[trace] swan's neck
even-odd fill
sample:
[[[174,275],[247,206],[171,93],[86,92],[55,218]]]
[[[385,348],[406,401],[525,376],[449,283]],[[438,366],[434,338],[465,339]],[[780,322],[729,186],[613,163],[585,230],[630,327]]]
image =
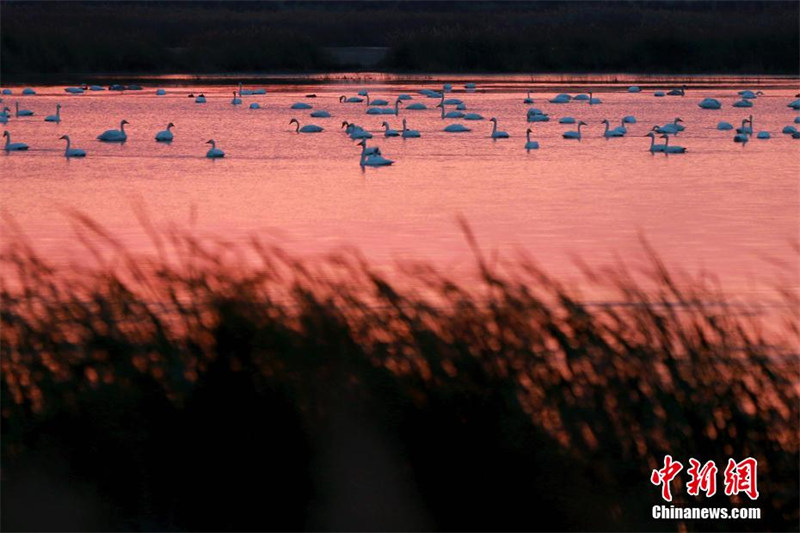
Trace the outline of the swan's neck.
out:
[[[68,136],[66,139],[65,138],[67,145],[66,143],[66,148],[65,152],[67,153],[70,151],[71,141]]]
[[[56,111],[56,116],[60,118],[60,108],[61,107],[57,106]]]
[[[396,100],[395,105],[395,115],[398,115],[399,113],[399,107],[400,101],[398,100]]]
[[[298,121],[295,121],[296,129],[296,133],[299,133],[300,126]]]
[[[444,119],[445,117],[445,107],[443,103],[441,105],[441,118]]]
[[[370,103],[370,98],[368,94],[366,96],[366,101],[368,107]]]
[[[651,142],[650,149],[652,150],[654,146],[655,142],[655,138],[654,136],[650,136]]]
[[[5,135],[6,139],[5,146],[7,147],[9,146],[11,142],[10,137],[10,133],[8,133]]]
[[[666,136],[665,138],[665,142],[664,146],[667,147],[668,147],[669,137],[670,136]]]
[[[125,124],[123,120],[120,125],[120,130],[123,134],[124,132],[124,126]]]
[[[526,134],[526,142],[530,143],[530,131],[527,131]]]
[[[496,133],[497,129],[497,123],[496,121],[492,121],[493,125],[492,134],[494,135]]]
[[[173,126],[172,124],[169,124],[166,129],[168,130],[166,131],[170,131]]]
[[[211,142],[211,146],[212,148],[210,149],[214,150],[216,147],[215,141],[212,140]]]
[[[577,131],[580,136],[581,131],[581,127],[582,125],[580,122],[577,127]]]
[[[608,121],[606,121],[604,122],[605,126],[605,129],[604,134],[607,134],[609,130],[609,125]]]
[[[405,132],[407,130],[406,121],[404,118],[402,122],[403,131]]]

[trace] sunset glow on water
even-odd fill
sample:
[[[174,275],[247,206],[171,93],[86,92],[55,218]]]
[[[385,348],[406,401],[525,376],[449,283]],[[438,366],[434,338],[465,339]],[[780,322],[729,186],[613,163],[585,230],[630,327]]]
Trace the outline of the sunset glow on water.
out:
[[[81,261],[67,212],[75,210],[89,215],[134,251],[150,251],[153,244],[135,214],[140,204],[157,227],[175,226],[245,244],[253,234],[300,255],[318,255],[349,245],[380,266],[399,260],[427,260],[456,272],[471,265],[472,254],[456,221],[463,215],[486,251],[509,258],[522,249],[552,273],[569,278],[577,273],[573,257],[594,266],[642,256],[641,236],[669,263],[690,272],[709,272],[735,293],[748,295],[777,263],[795,266],[799,208],[800,142],[781,132],[799,113],[787,107],[797,91],[797,79],[772,79],[760,86],[718,76],[703,80],[702,89],[689,89],[686,96],[653,97],[654,86],[643,84],[642,93],[628,94],[629,78],[609,76],[596,85],[552,86],[560,80],[474,77],[478,91],[468,92],[456,81],[447,97],[463,99],[468,111],[482,114],[486,121],[441,120],[436,100],[417,93],[420,88],[440,89],[442,83],[386,78],[320,83],[319,77],[275,86],[264,80],[267,95],[243,96],[243,105],[230,105],[235,85],[172,85],[186,80],[164,79],[167,95],[155,96],[155,85],[136,91],[65,94],[62,87],[35,87],[37,96],[20,96],[21,86],[3,100],[13,114],[5,126],[15,141],[30,144],[30,151],[0,155],[0,191],[5,209],[39,250],[58,263]],[[359,89],[392,102],[403,92],[429,107],[427,111],[401,111],[399,116],[365,114],[365,103],[339,104],[340,95],[355,96]],[[375,135],[368,143],[396,162],[388,168],[359,168],[360,147],[339,128],[343,120],[355,122]],[[645,134],[655,125],[670,123],[679,116],[687,128],[669,141],[689,151],[679,155],[650,154]],[[745,146],[732,141],[735,132],[715,129],[720,120],[737,126],[752,113],[755,132],[770,131],[771,140],[752,139]],[[591,89],[602,105],[548,103],[557,92],[586,93]],[[626,114],[637,117],[624,138],[604,139],[601,119],[608,118],[615,127]],[[121,119],[130,121],[124,145],[99,143],[95,137],[106,129],[118,128]],[[399,130],[403,118],[422,135],[417,139],[383,138],[382,121]],[[587,122],[581,141],[562,139],[562,133],[576,126],[557,123],[565,115]],[[66,160],[60,136],[66,134],[89,155],[83,160]],[[751,108],[731,108],[743,88],[764,91]],[[227,154],[221,161],[205,159],[206,141],[213,138]],[[331,112],[332,118],[309,118],[309,110],[290,110],[295,101]],[[320,134],[296,134],[289,119],[326,128]],[[535,106],[551,116],[549,122],[526,123],[526,109]],[[175,140],[170,144],[155,143],[153,136],[173,121]],[[709,96],[724,102],[721,110],[701,110],[696,103]],[[473,129],[463,134],[444,133],[442,127],[457,121]],[[541,147],[528,153],[523,148],[528,126]],[[511,138],[491,140],[491,116]],[[42,121],[54,112],[56,103],[62,104],[60,125]],[[16,101],[35,116],[14,118]],[[196,104],[187,94],[206,94],[207,104]],[[522,103],[531,88],[534,104]],[[662,89],[680,85],[664,80]],[[256,101],[262,109],[248,109]]]

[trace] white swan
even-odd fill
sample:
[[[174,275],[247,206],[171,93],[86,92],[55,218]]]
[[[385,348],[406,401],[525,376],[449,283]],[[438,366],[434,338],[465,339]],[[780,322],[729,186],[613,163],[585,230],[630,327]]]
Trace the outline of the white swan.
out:
[[[243,89],[242,83],[240,82],[239,81],[238,87],[238,91],[240,96],[243,95],[252,95],[254,91],[247,89]]]
[[[722,105],[720,101],[713,98],[704,98],[700,103],[699,101],[698,106],[704,109],[720,109]]]
[[[349,135],[351,139],[355,140],[362,139],[369,139],[373,137],[373,135],[354,123],[350,123],[344,120],[341,127],[345,128],[345,132]]]
[[[233,93],[233,97],[231,101],[231,104],[234,105],[241,105],[242,103],[242,101],[240,97],[237,97],[237,94],[235,90]]]
[[[295,102],[297,103],[293,103],[290,107],[290,109],[296,109],[294,110],[301,109],[312,109],[313,106],[309,104],[302,102]]]
[[[362,146],[362,150],[360,160],[360,167],[371,166],[387,166],[393,164],[394,161],[385,158],[378,153],[371,155],[367,154],[366,140],[362,140],[358,145]]]
[[[107,130],[97,137],[98,140],[105,142],[125,142],[127,138],[127,135],[124,130],[124,125],[129,124],[128,120],[122,120],[120,124],[120,130],[112,129]]]
[[[651,141],[650,147],[648,148],[651,153],[661,152],[665,152],[664,151],[666,144],[655,144],[655,132],[651,131],[644,136],[650,137]]]
[[[382,99],[370,100],[370,97],[367,93],[366,98],[366,102],[367,106],[388,106],[389,104],[387,100]]]
[[[612,130],[617,131],[624,135],[628,133],[627,128],[625,125],[626,123],[624,119],[624,117],[621,121],[620,126],[617,127]]]
[[[732,107],[741,108],[746,108],[753,107],[754,104],[749,100],[747,99],[740,99],[732,104]]]
[[[572,124],[576,123],[576,119],[572,117],[568,116],[565,116],[558,120],[559,124]]]
[[[310,117],[315,118],[330,118],[331,114],[327,111],[323,110],[315,110],[310,113]]]
[[[400,100],[399,99],[395,101],[394,107],[382,107],[372,106],[367,108],[366,114],[373,115],[398,115],[399,111]]]
[[[68,87],[64,89],[66,93],[73,94],[82,94],[84,93],[84,89],[80,87]]]
[[[568,94],[562,93],[557,95],[549,100],[550,103],[555,103],[559,104],[564,103],[568,103],[571,99],[571,98]]]
[[[202,103],[206,103],[206,97],[203,95],[205,94],[201,94],[195,98],[195,103],[202,104]]]
[[[637,121],[635,117],[631,115],[630,115],[623,117],[622,121],[624,125],[625,124],[633,124],[637,123]]]
[[[752,135],[753,131],[753,117],[751,114],[747,119],[743,119],[741,127],[737,128],[736,131],[737,133],[742,134]],[[749,123],[749,126],[746,125]]]
[[[50,115],[46,116],[44,120],[48,122],[53,122],[60,123],[61,120],[60,115],[61,104],[57,104],[56,107],[56,112],[54,115]]]
[[[680,88],[675,88],[667,92],[667,95],[678,96],[683,96],[685,95],[685,91],[687,87],[688,86],[684,85]]]
[[[23,151],[28,150],[28,145],[24,143],[12,143],[10,134],[8,131],[4,131],[3,135],[6,139],[4,149],[6,152],[15,151]]]
[[[420,103],[416,102],[418,103],[412,103],[405,107],[406,110],[426,110],[427,108],[428,107],[424,104]]]
[[[731,130],[733,129],[733,125],[728,122],[724,121],[720,121],[717,125],[717,130],[724,131]]]
[[[401,134],[402,138],[419,138],[421,133],[417,130],[408,129],[406,123],[406,119],[403,119],[402,125],[403,127]]]
[[[588,101],[589,105],[594,105],[601,104],[602,100],[599,98],[594,98],[593,96],[593,92],[589,90],[589,97]]]
[[[19,103],[15,101],[15,113],[16,117],[27,116],[33,116],[34,112],[30,110],[24,109],[19,109]]]
[[[396,137],[400,135],[400,134],[397,130],[391,129],[389,124],[387,124],[389,123],[385,121],[381,124],[385,129],[384,136],[387,137]]]
[[[206,144],[210,144],[213,146],[206,152],[206,157],[214,159],[224,157],[224,152],[220,149],[216,148],[216,142],[212,139],[208,141],[207,140]]]
[[[641,92],[641,88],[638,86],[631,86],[626,90],[630,93],[637,93]]]
[[[464,120],[484,120],[483,116],[477,113],[465,113],[463,117]]]
[[[360,103],[364,101],[364,98],[358,97],[349,97],[349,98],[343,95],[339,98],[340,103]]]
[[[798,99],[786,105],[789,107],[795,110],[800,110],[800,99]]]
[[[666,92],[658,90],[660,91],[655,91],[654,94],[655,97],[664,97]]]
[[[565,132],[562,136],[566,139],[574,139],[581,140],[581,126],[587,125],[585,122],[581,121],[578,124],[577,130],[573,130]]]
[[[441,119],[443,120],[446,118],[464,118],[464,113],[460,111],[454,111],[446,112],[445,108],[446,106],[442,104],[438,104],[439,107],[441,107]]]
[[[0,112],[0,124],[7,124],[10,114],[10,110],[8,107],[4,107],[2,112]]]
[[[156,95],[161,96],[166,95],[166,90],[162,88],[158,88],[156,91]],[[102,89],[102,87],[100,87],[99,90],[103,90]],[[98,89],[93,89],[92,87],[92,90],[98,90]]]
[[[682,118],[676,117],[672,123],[669,123],[662,126],[654,126],[654,130],[658,133],[665,134],[676,134],[685,129],[679,122],[683,122]]]
[[[509,134],[506,132],[497,130],[497,120],[494,116],[489,121],[493,123],[493,127],[491,135],[491,139],[509,138]]]
[[[527,150],[538,149],[540,144],[536,141],[531,141],[530,136],[530,135],[532,131],[529,127],[526,132],[526,140],[525,149]]]
[[[318,133],[323,131],[323,128],[317,125],[311,124],[305,125],[301,127],[300,126],[299,122],[296,118],[292,118],[289,123],[291,125],[293,122],[296,126],[296,133]]]
[[[471,131],[470,129],[465,126],[461,124],[455,123],[457,124],[451,124],[445,127],[443,131],[453,133],[467,132]]]
[[[165,130],[160,131],[156,134],[155,139],[158,142],[171,142],[174,137],[173,133],[171,132],[171,128],[175,126],[171,121],[167,126]]]
[[[738,91],[738,93],[742,98],[747,99],[754,99],[758,97],[759,96],[765,94],[761,91],[754,92],[751,90],[740,90],[742,91]]]
[[[606,118],[600,122],[605,124],[605,130],[603,134],[604,138],[610,138],[623,137],[624,133],[615,129],[609,129],[610,123]]]
[[[685,153],[687,149],[681,146],[671,146],[667,143],[669,143],[669,135],[661,135],[665,139],[664,150],[662,150],[666,153],[671,154]]]
[[[757,133],[757,138],[763,140],[770,139],[771,137],[770,133],[766,131],[761,131]]]
[[[249,106],[249,109],[260,109],[260,104],[256,102],[252,102]],[[313,114],[312,115],[313,117]]]
[[[22,92],[23,95],[35,95],[36,93],[36,91],[34,89],[30,88],[24,88]]]
[[[527,93],[527,96],[523,101],[524,104],[533,104],[534,102],[533,98],[531,97],[531,93],[530,89]]]
[[[69,135],[64,135],[59,138],[66,141],[66,147],[64,155],[68,158],[77,157],[86,157],[86,154],[85,150],[76,148],[71,148],[71,143]]]

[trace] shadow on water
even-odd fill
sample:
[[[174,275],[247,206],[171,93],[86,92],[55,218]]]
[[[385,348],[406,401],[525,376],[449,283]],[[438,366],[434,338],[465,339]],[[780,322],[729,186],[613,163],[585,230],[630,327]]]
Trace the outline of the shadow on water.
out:
[[[2,251],[2,527],[7,530],[578,530],[797,530],[798,516],[798,435],[796,294],[784,293],[788,310],[770,318],[770,334],[758,316],[729,312],[724,293],[702,279],[679,279],[650,254],[651,277],[644,286],[626,269],[587,272],[588,282],[613,288],[615,305],[588,305],[525,257],[490,268],[465,227],[480,274],[480,283],[459,283],[427,265],[409,265],[388,279],[353,252],[305,263],[255,240],[250,251],[260,263],[244,262],[236,249],[183,234],[152,232],[158,256],[131,255],[91,220],[77,217],[91,237],[83,244],[98,257],[98,267],[74,272],[47,265],[22,238],[11,235]],[[648,477],[668,452],[686,463],[690,456],[723,464],[730,458],[758,458],[761,521],[654,522],[649,509],[663,501]],[[720,494],[707,500],[690,498],[675,485],[676,505],[748,505]]]

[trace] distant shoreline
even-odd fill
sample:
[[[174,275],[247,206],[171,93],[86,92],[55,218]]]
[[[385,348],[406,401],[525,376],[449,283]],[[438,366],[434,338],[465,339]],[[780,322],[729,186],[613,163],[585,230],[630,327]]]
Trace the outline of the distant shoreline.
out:
[[[19,83],[53,73],[53,77],[77,83],[110,73],[135,79],[155,73],[192,72],[201,74],[230,73],[344,73],[381,71],[416,77],[439,72],[459,73],[466,78],[482,73],[552,72],[567,75],[576,72],[599,73],[638,72],[661,77],[664,73],[685,78],[713,71],[730,75],[798,75],[800,60],[799,2],[716,1],[712,2],[472,2],[236,2],[4,2],[0,28],[0,80]],[[86,80],[74,79],[79,72]]]
[[[612,88],[638,85],[645,89],[662,87],[666,84],[689,84],[695,87],[748,84],[761,86],[790,87],[795,83],[800,92],[800,72],[795,74],[751,74],[710,73],[700,74],[603,73],[499,73],[463,73],[443,72],[413,73],[382,71],[344,72],[332,71],[304,73],[287,72],[273,73],[257,73],[247,72],[202,74],[180,73],[165,74],[143,73],[84,73],[71,75],[59,74],[30,74],[5,77],[2,87],[20,87],[26,85],[78,85],[82,83],[94,83],[104,85],[133,82],[164,86],[227,85],[234,83],[252,84],[267,83],[274,85],[301,83],[308,85],[338,83],[381,83],[391,85],[413,83],[447,82],[454,83],[479,82],[552,87],[587,84]]]

